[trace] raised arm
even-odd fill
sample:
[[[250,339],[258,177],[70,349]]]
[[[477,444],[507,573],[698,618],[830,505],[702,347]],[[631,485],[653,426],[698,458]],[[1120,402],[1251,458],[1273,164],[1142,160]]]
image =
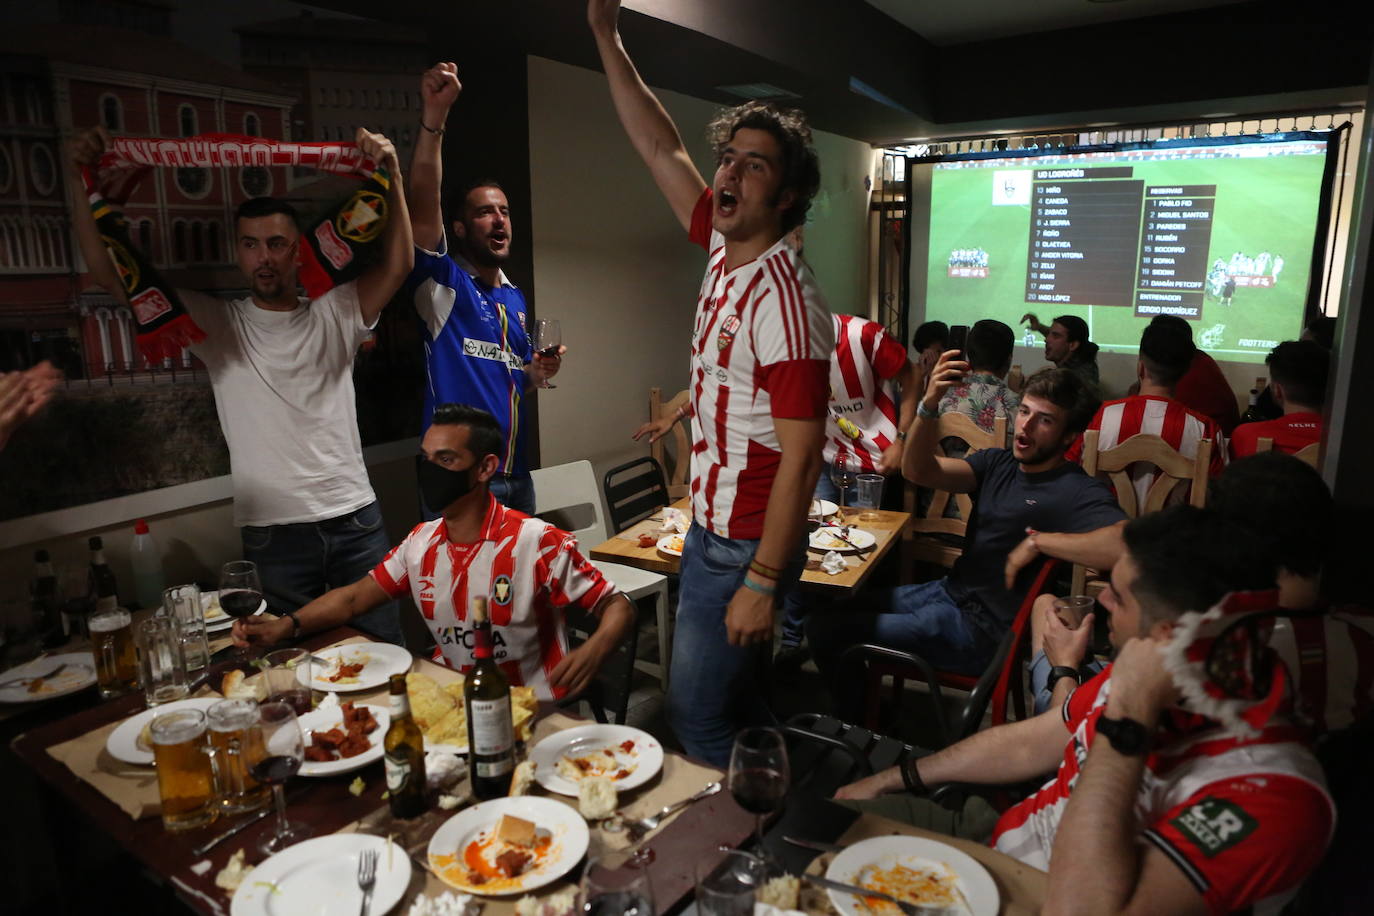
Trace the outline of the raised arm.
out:
[[[392,212],[382,233],[383,256],[357,279],[357,291],[362,319],[370,328],[414,267],[414,246],[402,175],[394,146],[385,136],[359,128],[356,141],[361,150],[390,172],[391,184],[387,197]]]
[[[90,208],[81,174],[82,167],[95,167],[109,140],[109,135],[102,126],[78,132],[69,142],[67,149],[67,178],[74,231],[84,260],[92,280],[112,296],[127,305],[126,293],[103,242]]]
[[[609,84],[612,98],[620,121],[636,150],[644,161],[684,230],[690,230],[693,210],[707,184],[690,159],[674,124],[664,108],[640,77],[624,48],[617,28],[620,0],[588,0],[588,19]]]
[[[462,90],[454,62],[439,62],[423,74],[421,80],[422,111],[421,128],[417,140],[410,173],[409,208],[414,244],[429,251],[437,251],[444,233],[441,198],[442,180],[442,139],[449,112]]]
[[[969,365],[958,358],[960,351],[950,350],[943,353],[932,372],[917,413],[917,418],[910,428],[902,457],[902,473],[905,478],[916,484],[956,493],[970,493],[978,484],[972,468],[966,460],[937,456],[935,452],[939,439],[938,408],[943,393],[958,382]]]

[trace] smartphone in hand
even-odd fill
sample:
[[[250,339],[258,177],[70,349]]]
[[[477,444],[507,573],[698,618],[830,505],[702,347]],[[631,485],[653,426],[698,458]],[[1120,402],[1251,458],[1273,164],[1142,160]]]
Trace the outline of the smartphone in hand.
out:
[[[969,327],[964,325],[955,325],[950,327],[948,342],[948,349],[959,350],[959,360],[967,360],[966,344]]]

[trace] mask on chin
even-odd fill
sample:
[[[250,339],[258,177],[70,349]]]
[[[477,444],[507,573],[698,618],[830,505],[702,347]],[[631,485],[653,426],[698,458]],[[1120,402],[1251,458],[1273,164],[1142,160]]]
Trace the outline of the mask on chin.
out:
[[[440,512],[472,490],[476,484],[476,465],[462,470],[448,470],[428,460],[422,460],[417,471],[418,485],[425,504],[431,511]]]

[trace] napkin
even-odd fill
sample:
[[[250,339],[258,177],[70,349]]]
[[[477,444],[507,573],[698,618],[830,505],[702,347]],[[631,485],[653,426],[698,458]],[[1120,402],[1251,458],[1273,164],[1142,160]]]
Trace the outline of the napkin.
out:
[[[662,534],[686,534],[689,529],[691,519],[682,510],[672,507],[667,507],[664,512],[664,519],[660,530]]]
[[[825,554],[821,562],[821,569],[830,575],[837,575],[845,570],[848,564],[845,557],[836,551],[830,551]]]

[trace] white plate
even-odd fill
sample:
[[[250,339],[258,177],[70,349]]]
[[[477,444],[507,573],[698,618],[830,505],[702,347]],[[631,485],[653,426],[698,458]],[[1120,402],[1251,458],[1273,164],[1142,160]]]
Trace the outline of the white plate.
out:
[[[152,751],[142,749],[138,744],[137,738],[146,724],[158,715],[180,709],[198,709],[204,711],[222,699],[218,697],[202,697],[175,701],[147,709],[123,722],[107,737],[106,750],[117,759],[128,763],[153,766],[154,760]]]
[[[92,655],[88,652],[74,652],[41,657],[22,664],[0,673],[0,682],[42,675],[55,669],[62,664],[67,664],[66,668],[51,680],[44,681],[37,692],[30,692],[27,685],[15,685],[0,689],[0,702],[13,703],[23,703],[38,702],[71,694],[87,688],[97,683]]]
[[[353,914],[360,910],[363,895],[357,882],[359,856],[365,849],[375,849],[378,855],[376,879],[370,909],[371,914],[385,914],[400,902],[410,882],[412,864],[403,849],[381,837],[355,833],[338,833],[302,841],[266,859],[243,881],[231,899],[231,916],[295,916],[299,914]]]
[[[861,870],[870,865],[889,868],[900,862],[912,866],[937,867],[943,864],[956,874],[958,886],[968,901],[974,916],[995,916],[999,911],[999,897],[995,882],[983,866],[967,854],[947,844],[924,838],[895,835],[888,835],[861,841],[847,848],[833,859],[825,875],[828,879],[856,885]],[[843,916],[871,916],[871,911],[850,894],[829,890],[828,894],[832,904]]]
[[[812,499],[808,512],[808,517],[814,519],[819,519],[828,518],[833,515],[838,511],[838,505],[832,501],[821,499]]]
[[[382,758],[384,751],[383,742],[389,723],[389,709],[378,706],[367,706],[379,726],[367,736],[371,743],[370,749],[362,754],[347,758],[341,758],[328,762],[304,761],[299,771],[299,775],[321,777],[351,772]],[[342,727],[343,715],[340,707],[313,710],[298,719],[306,747],[311,745],[310,731],[327,731],[335,727]]]
[[[675,540],[685,539],[685,535],[671,534],[662,537],[657,541],[656,546],[657,550],[665,554],[677,557],[682,557],[682,550],[674,547],[671,543]]]
[[[852,553],[866,549],[876,543],[876,537],[873,533],[857,528],[850,528],[843,530],[836,527],[827,526],[822,527],[811,533],[809,540],[810,549],[820,552],[827,552]],[[837,533],[843,534],[853,545],[827,546],[829,541]]]
[[[214,616],[209,616],[209,609],[212,600],[218,597],[218,590],[201,591],[200,598],[203,612],[207,614],[205,619],[207,633],[215,633],[229,630],[232,626],[234,618],[226,614],[221,610],[217,610]],[[264,613],[267,608],[265,598],[256,610],[255,615]]]
[[[356,682],[338,683],[327,680],[330,669],[317,663],[312,666],[312,682],[308,685],[318,690],[333,692],[348,692],[364,690],[386,685],[391,674],[409,672],[415,659],[405,648],[388,643],[368,642],[334,647],[314,652],[315,657],[327,661],[342,657],[345,663],[361,655],[368,656],[367,664],[358,674]],[[298,673],[304,683],[305,669],[299,669]]]
[[[618,745],[628,740],[634,742],[634,749],[627,757],[637,762],[630,775],[613,783],[619,792],[636,788],[650,781],[662,768],[664,757],[661,745],[657,739],[642,730],[626,726],[593,724],[558,731],[542,740],[530,751],[529,758],[536,763],[536,780],[549,791],[574,797],[578,796],[578,783],[557,774],[557,762],[564,755],[580,756],[607,748],[616,749]]]
[[[562,802],[540,797],[524,796],[490,800],[466,809],[448,820],[436,831],[428,846],[428,862],[433,873],[447,884],[463,892],[486,896],[504,896],[528,892],[551,883],[575,867],[587,851],[589,836],[587,825],[575,809]],[[496,884],[472,885],[466,881],[468,870],[462,863],[463,853],[469,844],[495,829],[501,817],[506,813],[533,822],[538,830],[551,835],[551,843],[543,863],[516,878]]]

